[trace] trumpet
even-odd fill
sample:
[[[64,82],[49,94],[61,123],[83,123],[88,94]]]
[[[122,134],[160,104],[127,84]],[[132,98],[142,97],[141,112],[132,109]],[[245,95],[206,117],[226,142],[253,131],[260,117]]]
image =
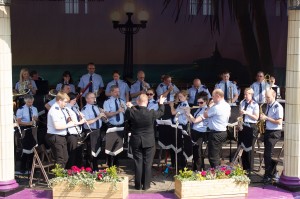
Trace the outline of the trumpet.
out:
[[[272,77],[268,74],[267,73],[264,77],[264,79],[269,85],[270,83],[270,77]]]
[[[229,86],[229,93],[228,91],[229,97],[229,102],[231,105],[233,98],[232,94],[233,94],[232,90],[232,86]]]

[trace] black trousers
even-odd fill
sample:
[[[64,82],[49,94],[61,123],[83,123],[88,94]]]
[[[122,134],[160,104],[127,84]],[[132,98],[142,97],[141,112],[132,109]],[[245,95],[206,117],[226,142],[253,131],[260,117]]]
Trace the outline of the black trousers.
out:
[[[266,130],[264,136],[264,155],[265,173],[265,177],[272,177],[272,172],[275,165],[275,164],[272,160],[272,156],[274,149],[275,145],[279,140],[281,137],[281,130]]]
[[[209,161],[211,168],[215,168],[215,167],[220,165],[220,153],[222,148],[222,144],[226,141],[227,136],[227,132],[225,131],[216,131],[212,132],[209,132],[208,135],[208,155]]]
[[[200,170],[205,169],[204,160],[204,156],[202,147],[203,143],[203,142],[207,140],[207,133],[205,132],[199,132],[195,130],[192,129],[191,132],[192,139],[195,143],[193,146],[193,170],[202,171]]]
[[[133,156],[135,167],[135,189],[139,189],[143,188],[145,190],[149,189],[152,175],[151,169],[155,151],[155,147],[154,146],[145,148],[142,148],[141,146],[137,148],[132,148]]]
[[[246,170],[252,171],[253,169],[254,157],[253,150],[257,137],[257,133],[258,133],[256,124],[250,124],[250,128],[249,126],[243,126],[243,130],[239,132],[238,133],[238,145],[242,145],[241,144],[245,147],[241,157],[242,161],[243,169]]]
[[[65,136],[56,135],[52,134],[47,134],[46,137],[48,143],[52,151],[54,157],[55,163],[60,164],[62,168],[65,168],[66,164],[68,160],[67,142]]]
[[[67,142],[68,156],[69,156],[68,161],[66,167],[68,169],[69,169],[73,166],[76,166],[80,168],[82,165],[83,158],[82,157],[82,147],[78,145],[78,135],[74,135],[72,134],[70,135],[68,134],[66,138]]]

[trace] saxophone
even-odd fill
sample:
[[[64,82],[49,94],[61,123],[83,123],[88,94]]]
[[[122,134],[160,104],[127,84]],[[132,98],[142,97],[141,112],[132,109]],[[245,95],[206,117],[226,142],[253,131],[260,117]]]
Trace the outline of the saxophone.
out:
[[[256,123],[258,130],[259,133],[264,134],[265,130],[265,120],[259,119],[257,123]],[[262,106],[266,103],[262,103],[259,107],[259,117],[262,113],[263,114]]]

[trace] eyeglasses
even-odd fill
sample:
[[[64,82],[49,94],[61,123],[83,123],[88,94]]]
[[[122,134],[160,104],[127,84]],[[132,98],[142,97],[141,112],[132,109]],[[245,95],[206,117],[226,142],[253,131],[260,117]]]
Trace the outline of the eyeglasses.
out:
[[[203,104],[205,102],[201,101],[198,101],[199,104]]]
[[[154,94],[152,93],[146,93],[147,96],[152,96]]]
[[[256,76],[259,77],[265,77],[263,76]]]

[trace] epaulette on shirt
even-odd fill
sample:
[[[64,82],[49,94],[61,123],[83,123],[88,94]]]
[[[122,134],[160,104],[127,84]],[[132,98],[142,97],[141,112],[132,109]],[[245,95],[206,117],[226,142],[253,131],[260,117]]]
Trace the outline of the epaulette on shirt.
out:
[[[151,102],[154,104],[158,104],[157,103],[155,100]]]
[[[131,85],[135,84],[138,80],[136,80],[133,82],[132,83]]]
[[[278,108],[278,104],[277,103],[274,107],[274,108]]]
[[[202,85],[203,90],[204,89],[206,89],[208,88],[204,85]]]
[[[56,106],[55,109],[58,110],[59,110],[59,107]]]
[[[181,106],[185,107],[187,105],[184,103],[183,102]]]
[[[18,109],[23,109],[25,107],[23,106]]]
[[[81,109],[84,110],[86,109],[86,106],[85,106]]]
[[[163,87],[164,86],[161,82],[160,85],[160,87]]]

